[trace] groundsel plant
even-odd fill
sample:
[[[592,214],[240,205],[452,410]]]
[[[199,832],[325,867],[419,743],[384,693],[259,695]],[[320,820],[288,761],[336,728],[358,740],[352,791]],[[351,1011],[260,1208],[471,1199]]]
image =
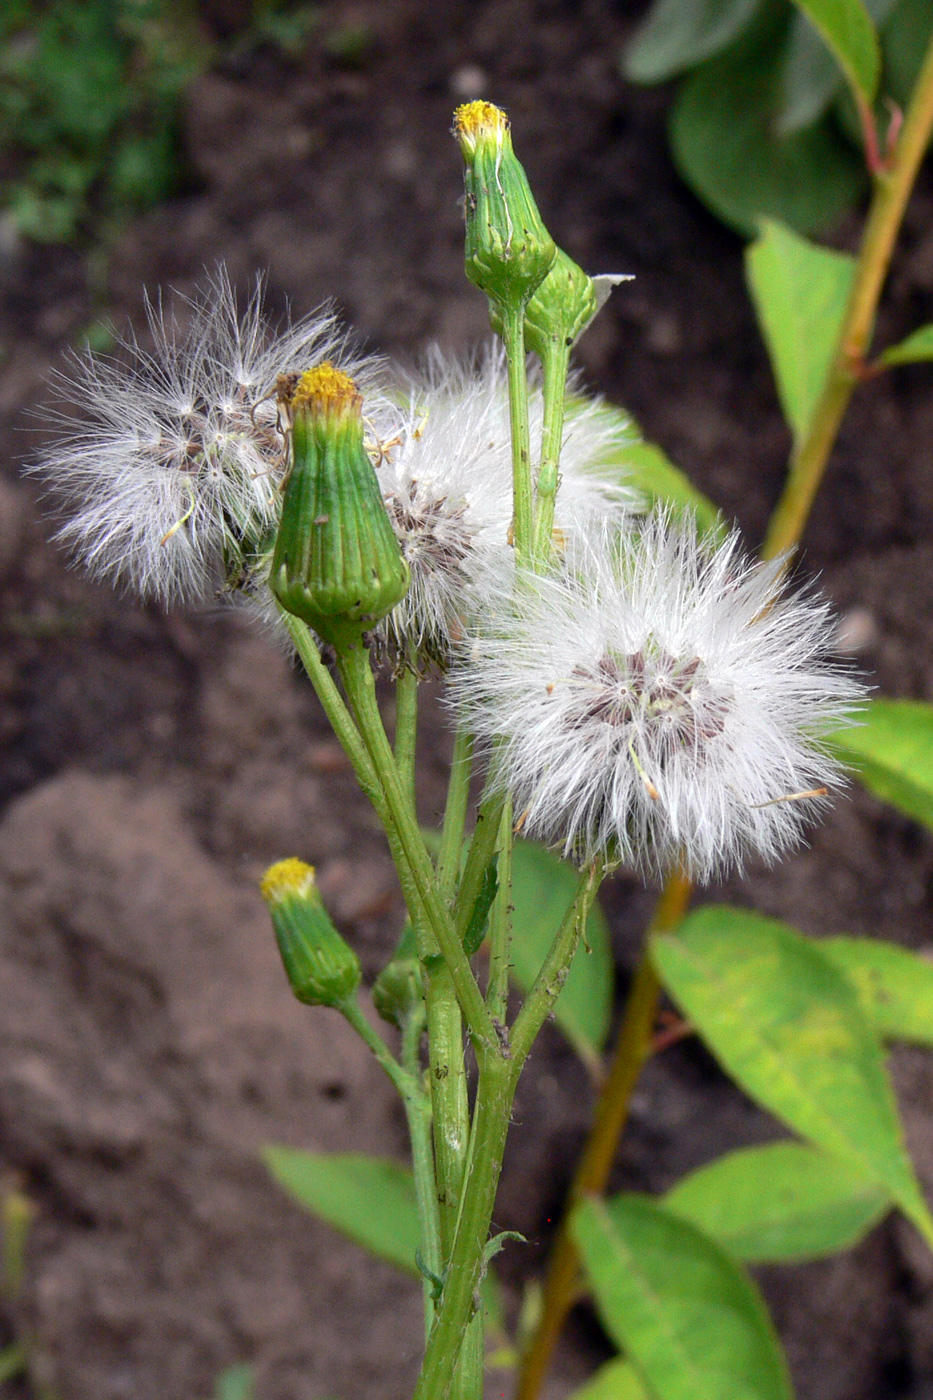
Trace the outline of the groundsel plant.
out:
[[[502,1342],[490,1263],[505,1237],[489,1235],[518,1076],[545,1020],[574,998],[575,1044],[591,1039],[588,1064],[598,1063],[602,1043],[573,984],[601,927],[594,906],[601,880],[620,865],[669,882],[631,1004],[640,1010],[607,1083],[609,1123],[650,1047],[660,971],[687,1017],[743,1087],[809,1140],[790,1187],[768,1164],[743,1208],[768,1235],[788,1201],[830,1233],[892,1200],[932,1239],[933,1227],[902,1146],[878,1046],[853,984],[800,934],[728,909],[698,931],[682,923],[690,881],[730,873],[752,858],[772,861],[799,842],[842,778],[838,748],[857,727],[862,684],[831,655],[832,616],[814,591],[788,586],[790,531],[765,563],[750,563],[736,535],[677,507],[690,490],[670,465],[653,481],[626,475],[640,445],[625,416],[587,399],[568,373],[570,351],[607,293],[557,248],[541,218],[500,109],[480,101],[458,108],[453,129],[465,163],[466,274],[485,296],[502,346],[459,364],[435,354],[421,373],[404,375],[358,355],[326,311],[275,334],[264,325],[258,289],[242,315],[222,274],[187,311],[188,329],[150,310],[151,349],[130,339],[126,364],[86,357],[61,385],[88,420],[68,427],[38,468],[69,513],[60,535],[93,571],[169,602],[243,591],[286,632],[385,831],[409,914],[396,952],[367,994],[358,958],[330,920],[311,870],[296,851],[269,870],[262,887],[289,983],[303,1004],[336,1008],[365,1040],[402,1098],[412,1141],[412,1177],[386,1197],[386,1168],[270,1148],[269,1166],[289,1191],[360,1241],[388,1219],[419,1248],[395,1259],[423,1280],[426,1340],[415,1400],[481,1400],[490,1308]],[[787,1371],[754,1286],[714,1233],[730,1217],[731,1167],[720,1209],[670,1211],[639,1196],[605,1208],[583,1200],[568,1218],[609,1331],[625,1353],[610,1393],[636,1400],[787,1400]],[[437,841],[426,840],[415,807],[418,692],[428,669],[444,673],[455,731],[447,806]],[[517,833],[535,834],[558,854],[535,856],[548,918],[562,899],[544,940],[520,893],[529,851]],[[546,1297],[543,1327],[578,1289],[577,1259],[564,1232]],[[375,679],[395,689],[392,741],[382,722]],[[473,767],[482,760],[486,778],[470,822]],[[523,1373],[523,1396],[537,1393],[534,1366]],[[498,1364],[515,1364],[517,1350],[499,1345]],[[379,1035],[364,997],[392,1029]],[[863,1145],[859,1117],[874,1124]]]

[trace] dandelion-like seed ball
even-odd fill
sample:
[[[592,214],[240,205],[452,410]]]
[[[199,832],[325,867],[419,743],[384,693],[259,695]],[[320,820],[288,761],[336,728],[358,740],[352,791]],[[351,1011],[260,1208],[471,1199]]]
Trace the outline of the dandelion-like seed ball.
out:
[[[784,593],[781,561],[754,565],[743,558],[736,535],[719,544],[699,540],[692,523],[675,524],[661,512],[620,537],[595,539],[579,572],[523,577],[491,602],[452,675],[454,699],[463,723],[490,745],[496,740],[495,771],[500,788],[512,792],[523,829],[582,861],[623,862],[660,876],[679,864],[695,879],[708,880],[756,854],[769,862],[801,839],[805,823],[826,805],[829,790],[844,778],[824,740],[829,731],[850,720],[864,688],[832,658],[830,608],[811,593]]]
[[[287,465],[286,442],[278,421],[275,388],[282,375],[298,374],[322,359],[335,359],[365,385],[373,376],[372,364],[353,356],[346,337],[327,308],[275,331],[265,317],[261,279],[242,307],[223,268],[194,299],[177,303],[184,321],[157,302],[147,304],[149,349],[132,333],[118,342],[117,355],[79,354],[53,384],[58,399],[68,406],[51,415],[59,434],[31,470],[46,482],[66,518],[57,534],[92,573],[166,602],[208,600],[225,581],[234,582],[269,545],[280,510],[280,485]]]
[[[510,537],[513,508],[507,374],[504,353],[495,345],[471,362],[450,361],[435,350],[423,378],[412,383],[401,423],[379,429],[387,436],[377,448],[376,469],[385,504],[412,576],[409,592],[380,628],[383,639],[404,664],[448,666],[451,653],[489,592],[511,575],[515,559]],[[596,400],[570,403],[561,459],[561,482],[554,525],[563,547],[643,505],[611,458],[629,439],[627,425]],[[540,453],[543,407],[540,385],[533,383],[529,399],[533,459]]]

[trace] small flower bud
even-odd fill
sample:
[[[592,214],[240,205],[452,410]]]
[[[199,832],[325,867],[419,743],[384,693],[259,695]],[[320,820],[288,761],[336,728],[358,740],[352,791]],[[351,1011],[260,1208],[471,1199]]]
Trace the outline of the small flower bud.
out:
[[[297,999],[305,1004],[338,1007],[353,996],[361,982],[361,966],[357,956],[335,928],[324,906],[315,882],[314,868],[292,857],[269,867],[260,885],[260,891],[269,908],[280,954],[292,989]]]
[[[423,975],[411,924],[407,923],[397,949],[392,959],[380,973],[372,987],[372,999],[377,1012],[384,1020],[401,1028],[407,1018],[424,998]]]
[[[547,276],[529,301],[525,315],[525,338],[527,347],[543,359],[548,341],[554,339],[562,340],[569,346],[575,341],[597,313],[598,306],[594,281],[563,250],[559,249]]]
[[[541,218],[523,168],[513,152],[508,120],[504,112],[488,102],[476,101],[459,106],[455,111],[453,133],[461,148],[465,163],[466,273],[469,279],[495,302],[522,305],[546,277],[557,249]]]
[[[325,640],[341,648],[356,641],[403,598],[411,578],[384,506],[375,471],[363,443],[362,400],[350,378],[326,362],[284,386],[283,405],[291,420],[292,458],[270,572],[270,588],[284,608],[309,624]]]
[[[554,261],[546,277],[529,300],[525,312],[525,346],[544,360],[549,344],[564,343],[569,349],[587,328],[606,302],[613,286],[629,278],[624,275],[603,275],[593,279],[562,250],[558,247]],[[491,321],[494,331],[502,335],[502,321],[495,306],[491,304]]]

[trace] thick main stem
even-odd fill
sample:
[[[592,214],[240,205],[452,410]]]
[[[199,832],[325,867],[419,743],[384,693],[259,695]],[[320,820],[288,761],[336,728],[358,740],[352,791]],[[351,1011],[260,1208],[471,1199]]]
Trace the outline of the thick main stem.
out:
[[[467,1179],[464,1184],[462,1205],[437,1322],[426,1349],[423,1365],[414,1400],[446,1400],[452,1393],[459,1351],[469,1328],[485,1263],[485,1252],[515,1090],[529,1050],[561,988],[599,884],[600,873],[594,868],[583,873],[577,892],[515,1024],[511,1045],[484,1049],[479,1056],[480,1074]]]
[[[464,1188],[462,1208],[436,1323],[427,1345],[414,1400],[448,1400],[455,1382],[460,1351],[473,1314],[484,1267],[485,1244],[488,1237],[515,1088],[511,1064],[500,1052],[487,1049],[480,1053],[480,1070],[469,1172]]]
[[[933,40],[930,40],[889,170],[878,177],[838,346],[831,369],[808,431],[792,454],[787,483],[770,522],[763,549],[763,558],[773,558],[798,543],[806,522],[871,339],[877,307],[907,202],[933,130]]]

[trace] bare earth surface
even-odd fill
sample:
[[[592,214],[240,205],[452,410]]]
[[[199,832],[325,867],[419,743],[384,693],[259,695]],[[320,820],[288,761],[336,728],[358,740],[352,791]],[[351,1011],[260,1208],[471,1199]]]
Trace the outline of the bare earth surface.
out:
[[[221,258],[242,288],[265,267],[272,308],[305,311],[331,296],[376,349],[412,356],[430,339],[464,349],[486,334],[484,303],[462,278],[459,157],[447,133],[453,103],[480,94],[505,105],[545,217],[558,240],[588,269],[635,272],[580,348],[589,384],[621,404],[758,541],[789,447],[742,282],[740,245],[694,202],[671,171],[662,134],[667,94],[625,89],[614,64],[637,8],[614,4],[365,2],[326,13],[370,24],[376,39],[365,67],[345,72],[313,47],[298,61],[267,50],[208,74],[191,92],[184,117],[190,191],[132,227],[117,246],[103,299],[93,296],[77,253],[4,245],[0,267],[0,400],[5,473],[0,479],[0,736],[0,1171],[16,1176],[38,1208],[18,1326],[36,1333],[43,1369],[63,1400],[208,1400],[217,1371],[242,1360],[255,1366],[258,1400],[405,1400],[416,1374],[420,1329],[418,1288],[293,1208],[267,1179],[258,1156],[264,1142],[404,1155],[402,1117],[369,1057],[334,1013],[304,1010],[288,994],[255,883],[268,862],[294,853],[316,864],[331,907],[373,976],[394,942],[403,914],[386,849],[307,690],[278,652],[234,613],[165,615],[87,584],[47,542],[48,527],[14,465],[42,436],[23,412],[43,399],[47,371],[102,311],[141,327],[141,285],[190,289]],[[884,694],[933,699],[933,501],[931,376],[917,368],[865,387],[848,419],[809,533],[805,562],[836,602],[863,666]],[[906,1228],[889,1222],[849,1257],[760,1275],[789,1353],[800,1400],[933,1400],[933,1265]],[[879,935],[921,950],[932,943],[933,846],[918,827],[854,792],[792,861],[714,892],[819,931]],[[520,1093],[496,1224],[529,1236],[504,1254],[509,1303],[542,1256],[584,1127],[590,1094],[583,1072],[554,1029],[546,1030]],[[765,1139],[775,1128],[728,1086],[701,1048],[686,1043],[655,1061],[640,1088],[615,1184],[656,1191],[731,1145]],[[886,342],[929,318],[933,276],[933,194],[928,175],[915,196],[878,334]],[[908,1132],[927,1191],[933,1193],[933,1058],[901,1051],[894,1058]],[[621,878],[606,893],[623,989],[636,957],[652,894]],[[577,1312],[548,1392],[556,1400],[609,1353],[592,1315]],[[425,726],[423,818],[437,818],[448,742],[441,708],[432,698]],[[489,1396],[508,1395],[509,1378],[490,1374]]]

